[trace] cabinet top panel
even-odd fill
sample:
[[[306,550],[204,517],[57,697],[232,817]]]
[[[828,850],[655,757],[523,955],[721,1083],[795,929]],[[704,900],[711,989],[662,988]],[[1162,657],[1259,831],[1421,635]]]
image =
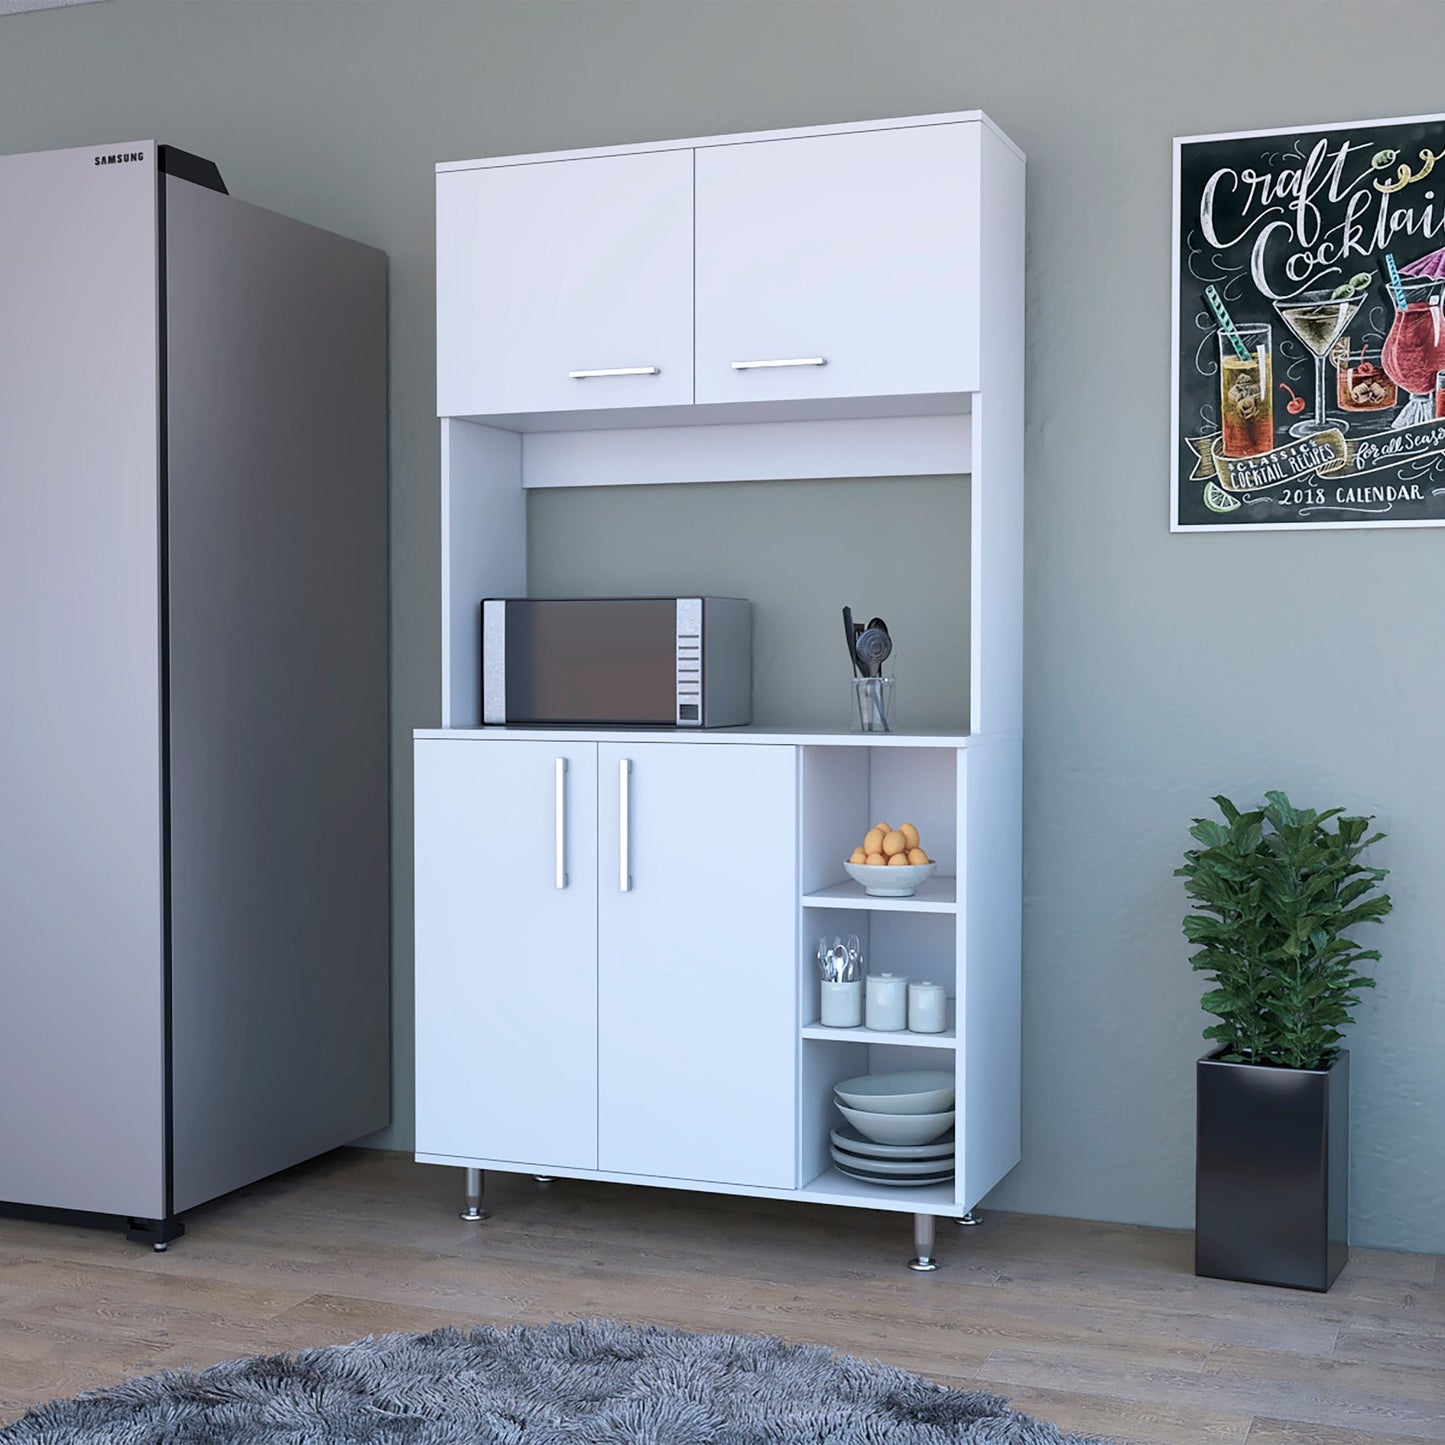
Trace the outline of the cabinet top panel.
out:
[[[421,728],[413,730],[413,740],[508,740],[560,742],[659,743],[768,744],[795,746],[819,745],[918,748],[961,748],[984,739],[982,735],[925,733],[921,732],[857,733],[841,730],[797,730],[761,725],[749,725],[714,729],[684,728],[666,729],[589,728],[563,729],[540,727]]]
[[[981,124],[989,129],[1023,162],[1025,153],[981,110],[956,112],[694,138],[664,140],[625,145],[472,159],[439,163],[436,167],[437,173],[523,165],[573,159],[631,154],[664,150],[705,148],[816,136],[967,123]]]

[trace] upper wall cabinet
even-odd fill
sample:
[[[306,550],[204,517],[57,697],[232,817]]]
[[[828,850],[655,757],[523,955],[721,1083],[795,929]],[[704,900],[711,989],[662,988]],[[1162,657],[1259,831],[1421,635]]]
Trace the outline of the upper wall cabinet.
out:
[[[978,386],[979,184],[979,124],[960,122],[708,147],[696,150],[696,402],[705,403],[962,392]]]
[[[437,185],[438,413],[445,417],[688,404],[693,401],[693,151],[658,151],[441,172]]]

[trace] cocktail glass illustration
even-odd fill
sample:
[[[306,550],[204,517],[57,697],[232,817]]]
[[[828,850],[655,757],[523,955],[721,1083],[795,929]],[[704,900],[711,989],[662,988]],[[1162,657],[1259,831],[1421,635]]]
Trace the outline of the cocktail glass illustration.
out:
[[[1246,359],[1223,329],[1219,331],[1220,366],[1221,454],[1231,458],[1244,458],[1263,454],[1273,449],[1274,439],[1271,326],[1265,324],[1237,326],[1236,332],[1248,355]]]
[[[1353,412],[1390,411],[1397,403],[1397,388],[1378,363],[1368,360],[1368,346],[1363,347],[1358,357],[1354,356],[1348,336],[1341,339],[1331,353],[1331,359],[1336,368],[1336,405],[1342,410]]]
[[[1388,376],[1411,396],[1392,424],[1398,429],[1434,420],[1434,395],[1436,373],[1445,368],[1445,329],[1442,325],[1441,297],[1445,281],[1430,277],[1417,278],[1405,276],[1389,288],[1395,308],[1394,320],[1383,347],[1382,364]]]
[[[1315,363],[1315,416],[1290,426],[1289,435],[1298,438],[1312,436],[1333,427],[1343,431],[1349,425],[1342,420],[1331,423],[1326,418],[1325,360],[1362,304],[1363,292],[1353,292],[1337,297],[1328,289],[1304,291],[1293,297],[1275,301],[1275,309],[1294,335],[1313,355]]]

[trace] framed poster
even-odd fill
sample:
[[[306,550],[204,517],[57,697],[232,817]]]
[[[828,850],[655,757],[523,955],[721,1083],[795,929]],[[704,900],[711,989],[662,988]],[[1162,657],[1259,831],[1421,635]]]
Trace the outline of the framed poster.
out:
[[[1172,529],[1182,531],[1445,525],[1445,116],[1177,138],[1174,151],[1173,424]]]

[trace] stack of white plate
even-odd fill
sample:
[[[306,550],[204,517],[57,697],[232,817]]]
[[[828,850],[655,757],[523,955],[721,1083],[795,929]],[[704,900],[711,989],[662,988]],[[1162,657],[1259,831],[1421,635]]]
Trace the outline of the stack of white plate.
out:
[[[871,1074],[847,1080],[835,1086],[835,1104],[848,1122],[831,1131],[832,1157],[840,1172],[868,1182],[895,1187],[913,1187],[946,1182],[954,1178],[955,1154],[955,1084],[952,1070],[916,1070]]]

